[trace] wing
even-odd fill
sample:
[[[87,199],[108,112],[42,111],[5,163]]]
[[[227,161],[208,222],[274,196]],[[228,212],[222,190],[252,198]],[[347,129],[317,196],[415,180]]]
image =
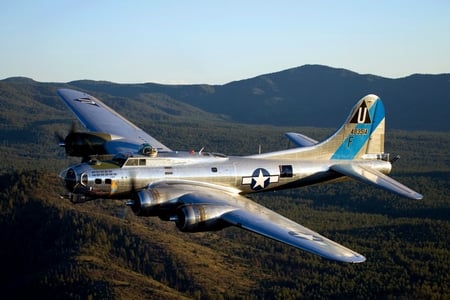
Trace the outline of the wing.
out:
[[[102,132],[110,134],[114,137],[114,141],[109,145],[108,150],[111,153],[121,152],[125,149],[137,150],[143,144],[148,144],[160,151],[171,151],[170,149],[158,141],[130,122],[99,100],[92,96],[82,92],[69,89],[59,89],[58,93],[68,107],[76,116],[79,120],[89,131],[96,132]]]
[[[321,235],[295,222],[251,201],[241,196],[241,202],[246,203],[245,207],[225,213],[221,218],[229,223],[242,228],[301,249],[326,258],[339,261],[357,263],[366,261],[364,256],[328,239]]]
[[[178,205],[207,205],[222,208],[218,214],[216,208],[214,218],[219,218],[227,223],[284,243],[329,259],[345,262],[359,263],[365,261],[365,257],[337,243],[332,241],[317,233],[283,216],[236,193],[218,186],[189,181],[181,181],[169,182],[165,181],[153,185],[149,188],[158,188],[158,186],[170,187],[172,190],[184,191],[183,195],[178,197]]]
[[[337,172],[357,180],[374,185],[408,198],[419,200],[423,198],[423,196],[390,177],[374,169],[368,168],[370,167],[359,166],[355,164],[338,164],[331,166],[331,169]]]

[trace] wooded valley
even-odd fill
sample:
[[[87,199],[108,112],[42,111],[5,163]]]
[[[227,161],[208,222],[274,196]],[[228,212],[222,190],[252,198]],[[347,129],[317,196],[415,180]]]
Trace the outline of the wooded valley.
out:
[[[4,299],[33,297],[51,299],[171,299],[175,298],[214,299],[296,299],[300,298],[379,299],[446,299],[450,298],[450,134],[443,132],[386,130],[386,151],[403,156],[394,166],[393,177],[423,194],[425,199],[419,201],[404,199],[372,187],[351,181],[250,196],[256,201],[366,256],[367,262],[355,265],[333,262],[236,228],[228,228],[218,232],[188,234],[179,232],[172,223],[153,218],[138,218],[119,200],[101,200],[75,205],[59,196],[65,192],[57,173],[78,159],[67,158],[55,139],[55,132],[66,133],[73,119],[53,93],[54,87],[18,91],[10,88],[0,88],[0,96],[15,100],[0,102],[0,152],[0,257],[2,264],[0,275],[0,290]],[[334,129],[303,127],[285,127],[237,124],[189,106],[181,108],[169,100],[165,102],[148,96],[148,103],[118,98],[113,107],[173,149],[201,149],[233,155],[257,153],[260,144],[263,152],[290,147],[283,133],[289,131],[300,132],[319,140],[328,136]],[[164,104],[166,113],[159,113]]]

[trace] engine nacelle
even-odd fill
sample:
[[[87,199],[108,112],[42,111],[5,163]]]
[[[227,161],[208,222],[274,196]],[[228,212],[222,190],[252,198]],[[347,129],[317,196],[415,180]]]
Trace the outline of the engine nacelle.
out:
[[[168,216],[171,210],[176,208],[170,203],[176,203],[178,197],[182,195],[182,192],[174,191],[169,189],[161,188],[154,189],[148,189],[140,190],[137,192],[135,197],[127,202],[127,206],[130,206],[132,210],[136,215],[141,216],[163,216],[167,213]]]
[[[181,207],[177,210],[176,225],[179,230],[185,232],[196,232],[213,231],[220,230],[230,225],[219,218],[221,215],[234,209],[234,208],[225,206],[213,205],[209,205],[205,204],[203,205],[185,205]]]
[[[66,137],[60,145],[65,148],[66,154],[70,156],[81,157],[87,157],[93,155],[101,155],[106,153],[104,146],[106,142],[111,141],[111,137],[109,134],[96,132],[70,132]]]

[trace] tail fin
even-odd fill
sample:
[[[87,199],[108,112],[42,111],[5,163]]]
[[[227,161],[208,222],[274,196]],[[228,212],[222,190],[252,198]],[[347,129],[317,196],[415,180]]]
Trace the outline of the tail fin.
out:
[[[337,132],[325,141],[317,145],[323,152],[331,155],[330,159],[341,159],[348,160],[363,157],[363,155],[376,155],[384,153],[385,117],[384,105],[379,97],[375,95],[367,95],[360,100],[353,108],[347,120]]]
[[[300,147],[291,149],[267,153],[257,155],[261,157],[272,159],[296,159],[305,158],[343,160],[349,160],[367,157],[380,158],[384,156],[385,115],[384,105],[379,97],[375,95],[367,95],[357,102],[345,123],[331,136],[322,142],[318,143],[314,140],[303,136],[295,136],[296,134],[289,133],[288,136],[292,141]]]

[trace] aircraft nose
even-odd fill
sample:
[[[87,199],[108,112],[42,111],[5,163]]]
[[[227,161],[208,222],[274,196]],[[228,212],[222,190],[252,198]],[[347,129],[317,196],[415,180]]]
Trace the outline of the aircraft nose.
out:
[[[70,192],[73,192],[76,185],[77,179],[76,173],[74,169],[73,168],[69,168],[69,169],[63,171],[60,175],[60,177],[64,180],[66,189]]]

